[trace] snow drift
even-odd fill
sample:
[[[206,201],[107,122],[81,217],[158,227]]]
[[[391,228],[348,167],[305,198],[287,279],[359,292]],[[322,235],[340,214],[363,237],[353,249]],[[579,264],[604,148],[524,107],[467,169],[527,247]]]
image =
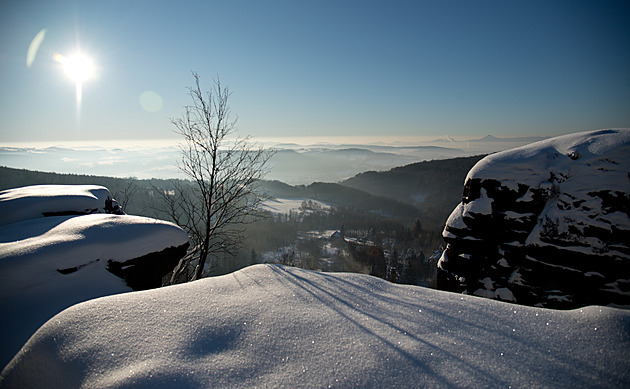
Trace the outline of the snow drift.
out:
[[[630,362],[627,357],[630,341],[630,312],[613,308],[593,306],[571,311],[558,311],[517,305],[414,286],[397,285],[370,276],[345,273],[321,273],[273,265],[255,265],[231,274],[164,288],[109,296],[78,304],[58,314],[39,329],[1,374],[0,385],[7,388],[126,387],[407,387],[628,387],[630,383]]]
[[[443,235],[448,245],[438,265],[438,288],[531,305],[566,309],[589,305],[610,305],[630,307],[630,129],[615,129],[579,133],[553,138],[515,149],[491,155],[478,162],[470,171],[466,179],[462,201],[448,219]]]
[[[97,186],[44,185],[12,189],[0,192],[0,327],[2,331],[0,342],[0,365],[4,366],[39,327],[54,315],[71,305],[94,298],[138,289],[139,285],[148,281],[161,285],[160,278],[175,266],[178,259],[185,254],[188,239],[186,233],[174,224],[144,217],[124,215],[106,188]],[[164,274],[153,274],[157,271]]]

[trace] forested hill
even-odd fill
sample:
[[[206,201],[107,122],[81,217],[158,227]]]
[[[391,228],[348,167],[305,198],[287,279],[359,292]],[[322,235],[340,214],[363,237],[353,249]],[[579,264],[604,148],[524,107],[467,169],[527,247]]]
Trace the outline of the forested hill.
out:
[[[72,174],[36,171],[24,169],[19,169],[0,166],[0,190],[32,185],[51,184],[84,185],[89,184],[105,186],[112,191],[122,183],[144,181],[148,182],[155,181],[164,181],[162,180],[138,180],[131,178],[119,178],[103,176]]]
[[[373,171],[362,173],[340,183],[317,183],[293,186],[277,181],[265,181],[262,186],[272,197],[289,198],[309,198],[326,202],[361,212],[373,212],[398,218],[409,219],[420,218],[426,227],[432,229],[441,229],[450,213],[461,200],[463,182],[467,173],[483,156],[474,156],[416,163],[380,172]],[[155,188],[170,190],[172,186],[169,180],[140,180],[129,178],[123,178],[38,172],[29,170],[0,167],[0,190],[16,187],[40,184],[93,184],[107,186],[126,211],[132,214],[145,215],[151,207],[149,193]]]
[[[173,190],[172,180],[155,179],[143,180],[132,178],[117,178],[113,177],[43,172],[11,168],[0,166],[0,190],[33,185],[53,184],[76,185],[101,185],[107,187],[115,198],[127,213],[135,215],[152,216],[149,194],[154,187],[163,190]]]
[[[408,165],[381,172],[371,171],[359,174],[342,182],[342,185],[361,190],[376,196],[380,196],[393,199],[413,205],[421,211],[423,223],[427,226],[431,225],[435,228],[441,228],[450,213],[461,200],[464,180],[468,172],[484,155],[455,158],[450,159],[421,162]]]
[[[391,197],[377,196],[362,190],[353,188],[335,183],[324,183],[318,182],[307,185],[299,185],[293,186],[277,181],[264,181],[262,186],[268,193],[275,197],[284,198],[300,198],[317,200],[334,205],[342,210],[348,210],[354,212],[368,212],[378,214],[403,220],[410,222],[420,217],[420,212],[418,208],[410,204]]]

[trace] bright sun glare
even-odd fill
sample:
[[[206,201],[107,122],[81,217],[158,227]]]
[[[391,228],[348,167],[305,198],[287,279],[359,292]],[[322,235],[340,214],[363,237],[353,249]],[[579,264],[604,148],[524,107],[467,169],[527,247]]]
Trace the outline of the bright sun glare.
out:
[[[80,109],[82,98],[83,82],[95,77],[95,67],[91,59],[81,53],[77,53],[67,57],[61,54],[55,54],[54,58],[57,63],[61,64],[67,76],[75,82],[76,92],[76,99],[77,109]]]
[[[55,55],[55,60],[62,65],[67,75],[73,80],[78,83],[81,83],[93,77],[95,72],[95,68],[91,59],[84,55],[79,53],[68,57],[58,54]]]

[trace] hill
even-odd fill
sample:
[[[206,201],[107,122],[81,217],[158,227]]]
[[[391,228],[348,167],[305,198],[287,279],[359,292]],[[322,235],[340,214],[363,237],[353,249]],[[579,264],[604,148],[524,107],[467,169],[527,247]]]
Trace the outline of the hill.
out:
[[[413,205],[400,200],[389,197],[374,195],[366,191],[335,183],[315,183],[308,185],[301,185],[293,186],[276,181],[266,181],[262,183],[262,188],[274,197],[297,198],[308,198],[332,204],[338,208],[345,208],[354,212],[363,212],[374,213],[390,217],[406,219],[412,219],[420,216],[419,210]]]
[[[341,182],[341,185],[364,191],[372,195],[392,199],[412,205],[419,209],[422,221],[425,225],[434,228],[441,228],[452,210],[461,200],[463,183],[468,171],[485,156],[481,156],[454,158],[450,159],[421,162],[408,165],[381,172],[371,171],[359,174],[354,177]]]
[[[110,189],[115,198],[127,213],[150,216],[154,216],[148,203],[151,191],[156,187],[165,190],[173,188],[170,180],[157,179],[145,180],[84,175],[49,173],[4,167],[0,167],[0,190],[31,185],[50,184],[59,184],[80,185],[91,184],[104,186]],[[293,186],[277,181],[261,181],[261,188],[273,197],[300,198],[308,198],[334,204],[336,206],[350,209],[357,212],[370,212],[388,216],[409,219],[419,216],[419,210],[414,206],[394,198],[374,195],[361,190],[334,183],[315,183],[308,185],[299,185]]]

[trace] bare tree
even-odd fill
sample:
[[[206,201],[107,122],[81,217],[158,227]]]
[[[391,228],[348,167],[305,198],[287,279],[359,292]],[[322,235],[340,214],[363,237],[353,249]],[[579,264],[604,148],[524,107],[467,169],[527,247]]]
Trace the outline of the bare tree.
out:
[[[249,138],[235,137],[236,119],[232,119],[228,102],[231,92],[216,79],[210,92],[202,93],[199,74],[192,72],[196,83],[188,89],[193,104],[186,107],[182,117],[170,120],[183,139],[184,143],[180,145],[181,153],[180,168],[191,181],[191,185],[176,183],[175,190],[161,193],[173,221],[184,228],[189,234],[192,250],[180,263],[174,272],[171,283],[202,278],[209,256],[233,255],[243,242],[244,224],[253,221],[258,213],[258,207],[265,198],[257,185],[266,173],[266,165],[274,152],[252,143]]]
[[[123,181],[119,181],[111,188],[112,194],[119,204],[124,211],[128,209],[129,205],[134,197],[138,194],[139,188],[133,181],[133,179],[128,179]]]

